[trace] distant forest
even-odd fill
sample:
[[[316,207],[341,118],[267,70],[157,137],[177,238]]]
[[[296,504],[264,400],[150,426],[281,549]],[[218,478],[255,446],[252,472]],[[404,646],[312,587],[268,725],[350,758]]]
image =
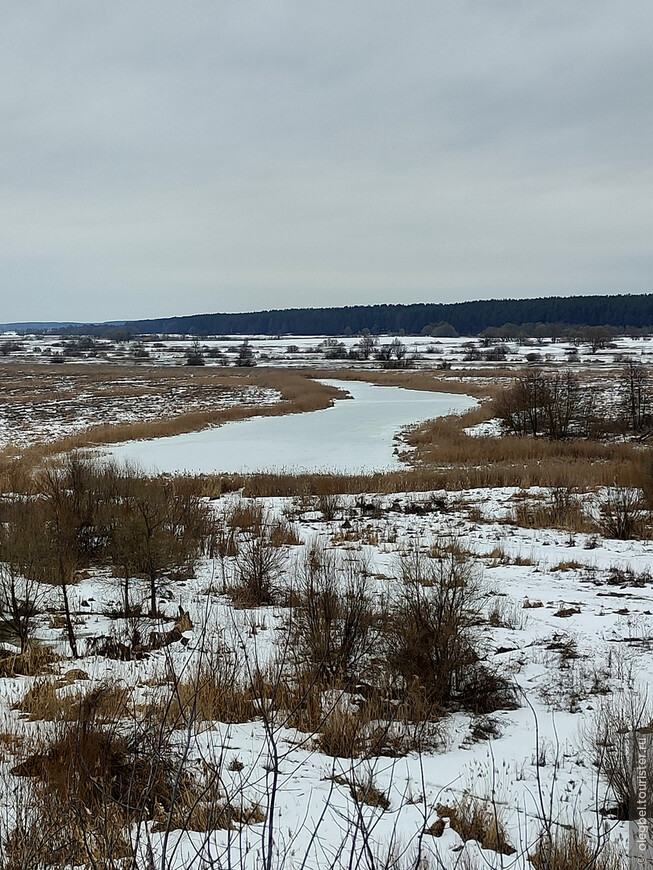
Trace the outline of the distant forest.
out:
[[[389,334],[476,335],[489,328],[515,324],[531,334],[538,324],[562,324],[570,326],[602,326],[639,329],[653,327],[653,294],[555,297],[513,300],[509,299],[432,304],[384,305],[286,309],[233,314],[219,313],[133,321],[128,321],[121,325],[72,326],[64,331],[71,334],[113,335],[119,329],[132,334],[188,334],[200,336],[240,334],[285,335],[319,335],[338,336],[364,333]]]

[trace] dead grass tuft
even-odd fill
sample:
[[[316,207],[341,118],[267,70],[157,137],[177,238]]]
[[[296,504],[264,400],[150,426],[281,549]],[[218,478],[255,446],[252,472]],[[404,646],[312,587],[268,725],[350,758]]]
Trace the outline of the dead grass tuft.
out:
[[[146,714],[169,727],[175,729],[188,727],[189,723],[205,721],[210,722],[239,723],[249,721],[256,716],[255,696],[253,688],[241,679],[237,668],[227,658],[213,667],[203,666],[190,679],[174,681],[165,697],[146,706]]]
[[[30,720],[96,722],[114,722],[126,716],[129,712],[130,694],[128,690],[108,683],[102,683],[85,692],[79,691],[72,694],[60,691],[69,684],[66,679],[57,681],[47,680],[36,682],[19,703],[13,707]]]
[[[438,804],[435,809],[440,817],[449,819],[450,826],[461,838],[465,842],[473,840],[479,843],[483,849],[491,850],[503,855],[513,855],[517,850],[509,843],[503,821],[496,806],[489,802],[470,795],[465,795],[451,805]]]
[[[567,572],[567,571],[580,569],[584,567],[583,564],[575,560],[563,560],[550,569],[553,571]]]
[[[534,852],[528,858],[535,870],[578,870],[583,867],[592,870],[625,870],[624,856],[618,853],[609,843],[592,841],[585,834],[575,829],[560,829],[553,838],[545,833],[541,837]]]
[[[0,677],[29,676],[39,676],[52,673],[53,666],[60,658],[48,647],[35,644],[30,644],[23,653],[14,653],[5,649],[0,651]]]
[[[352,797],[357,804],[362,804],[385,811],[390,808],[390,801],[386,794],[375,785],[372,775],[365,781],[348,779],[342,776],[334,776],[333,781],[340,785],[348,786]]]

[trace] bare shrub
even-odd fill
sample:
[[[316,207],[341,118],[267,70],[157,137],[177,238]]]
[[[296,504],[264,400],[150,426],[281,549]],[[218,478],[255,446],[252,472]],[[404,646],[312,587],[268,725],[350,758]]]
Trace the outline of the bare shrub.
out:
[[[528,373],[518,378],[512,386],[502,392],[494,401],[494,413],[501,421],[507,431],[516,435],[543,435],[552,440],[560,440],[584,430],[591,405],[591,393],[581,390],[577,377],[570,371],[549,375],[538,371]]]
[[[278,592],[278,582],[284,574],[287,561],[287,554],[283,549],[273,544],[270,539],[271,527],[267,522],[262,522],[258,527],[254,526],[249,536],[241,542],[235,562],[237,576],[230,590],[234,603],[247,607],[252,607],[273,604]]]
[[[318,507],[325,521],[333,521],[336,517],[338,512],[341,508],[341,499],[336,493],[320,493],[318,496]]]
[[[639,734],[648,734],[653,724],[653,707],[646,696],[639,696],[631,691],[606,696],[602,699],[591,720],[583,730],[581,740],[607,789],[606,799],[615,803],[607,809],[619,819],[635,818],[632,814],[635,810],[631,805],[632,786],[637,767],[637,738]],[[649,782],[653,780],[653,760],[649,751],[646,756],[647,770],[646,775]],[[647,815],[653,816],[653,798],[647,794],[649,803]]]
[[[479,619],[479,596],[478,585],[470,562],[450,553],[441,559],[418,560],[414,553],[402,559],[400,570],[406,580],[393,609],[387,633],[387,654],[389,671],[404,689],[415,683],[421,687],[430,701],[444,704],[454,699],[461,684],[464,672],[478,663],[474,628]]]
[[[599,524],[603,534],[608,537],[626,540],[642,537],[644,533],[646,516],[640,490],[623,487],[613,487],[608,490],[600,506],[600,515]]]
[[[306,554],[295,589],[296,601],[291,620],[291,642],[300,667],[307,670],[319,685],[351,685],[363,678],[362,670],[378,632],[374,631],[378,620],[372,604],[369,580],[364,564],[358,559],[338,559],[332,551],[314,547]]]
[[[619,413],[625,428],[634,432],[638,432],[651,424],[652,417],[653,395],[649,373],[641,361],[633,359],[626,359],[619,373]]]
[[[38,581],[36,569],[40,548],[36,545],[40,532],[34,513],[24,503],[12,511],[12,523],[0,525],[0,626],[3,633],[8,639],[17,641],[20,649],[20,654],[24,653],[33,635],[36,620],[42,609],[47,595],[46,588]]]
[[[111,556],[113,562],[122,569],[124,580],[124,605],[126,614],[130,613],[129,582],[131,576],[140,576],[148,579],[150,590],[150,617],[157,614],[157,585],[164,579],[184,579],[191,575],[210,531],[210,526],[207,508],[199,498],[186,488],[161,480],[149,480],[126,474],[122,482],[123,490],[116,509],[117,516],[113,522]]]

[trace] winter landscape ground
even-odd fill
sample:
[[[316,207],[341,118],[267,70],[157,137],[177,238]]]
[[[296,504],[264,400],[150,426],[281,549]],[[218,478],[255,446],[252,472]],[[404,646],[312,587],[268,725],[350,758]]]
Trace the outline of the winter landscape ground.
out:
[[[649,687],[653,663],[653,464],[650,453],[653,338],[613,335],[609,341],[513,341],[420,337],[360,339],[156,336],[129,342],[9,334],[3,338],[0,572],[0,776],[0,852],[3,868],[397,868],[617,869],[628,865],[633,741],[648,740],[653,716]],[[291,432],[294,419],[303,427],[297,443],[325,438],[343,465],[297,460]],[[360,432],[339,409],[358,401],[374,407],[376,436]],[[243,463],[221,463],[220,444],[204,438],[251,425],[255,434],[230,438]],[[420,397],[420,408],[400,431],[393,401],[410,390]],[[267,433],[283,421],[284,461],[266,454]],[[181,460],[169,467],[156,462],[165,443]]]

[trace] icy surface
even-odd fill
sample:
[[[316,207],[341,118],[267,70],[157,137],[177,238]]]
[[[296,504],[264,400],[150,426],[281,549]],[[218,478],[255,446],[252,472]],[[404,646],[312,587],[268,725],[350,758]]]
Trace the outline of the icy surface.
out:
[[[146,441],[130,442],[112,448],[110,454],[118,461],[129,461],[148,471],[209,473],[216,472],[251,472],[268,470],[317,471],[352,473],[397,468],[402,466],[396,454],[395,435],[403,427],[453,412],[462,412],[477,404],[471,396],[408,390],[396,387],[383,387],[360,382],[343,382],[331,380],[324,382],[346,390],[353,400],[338,400],[333,407],[313,412],[275,417],[258,417],[198,432]]]

